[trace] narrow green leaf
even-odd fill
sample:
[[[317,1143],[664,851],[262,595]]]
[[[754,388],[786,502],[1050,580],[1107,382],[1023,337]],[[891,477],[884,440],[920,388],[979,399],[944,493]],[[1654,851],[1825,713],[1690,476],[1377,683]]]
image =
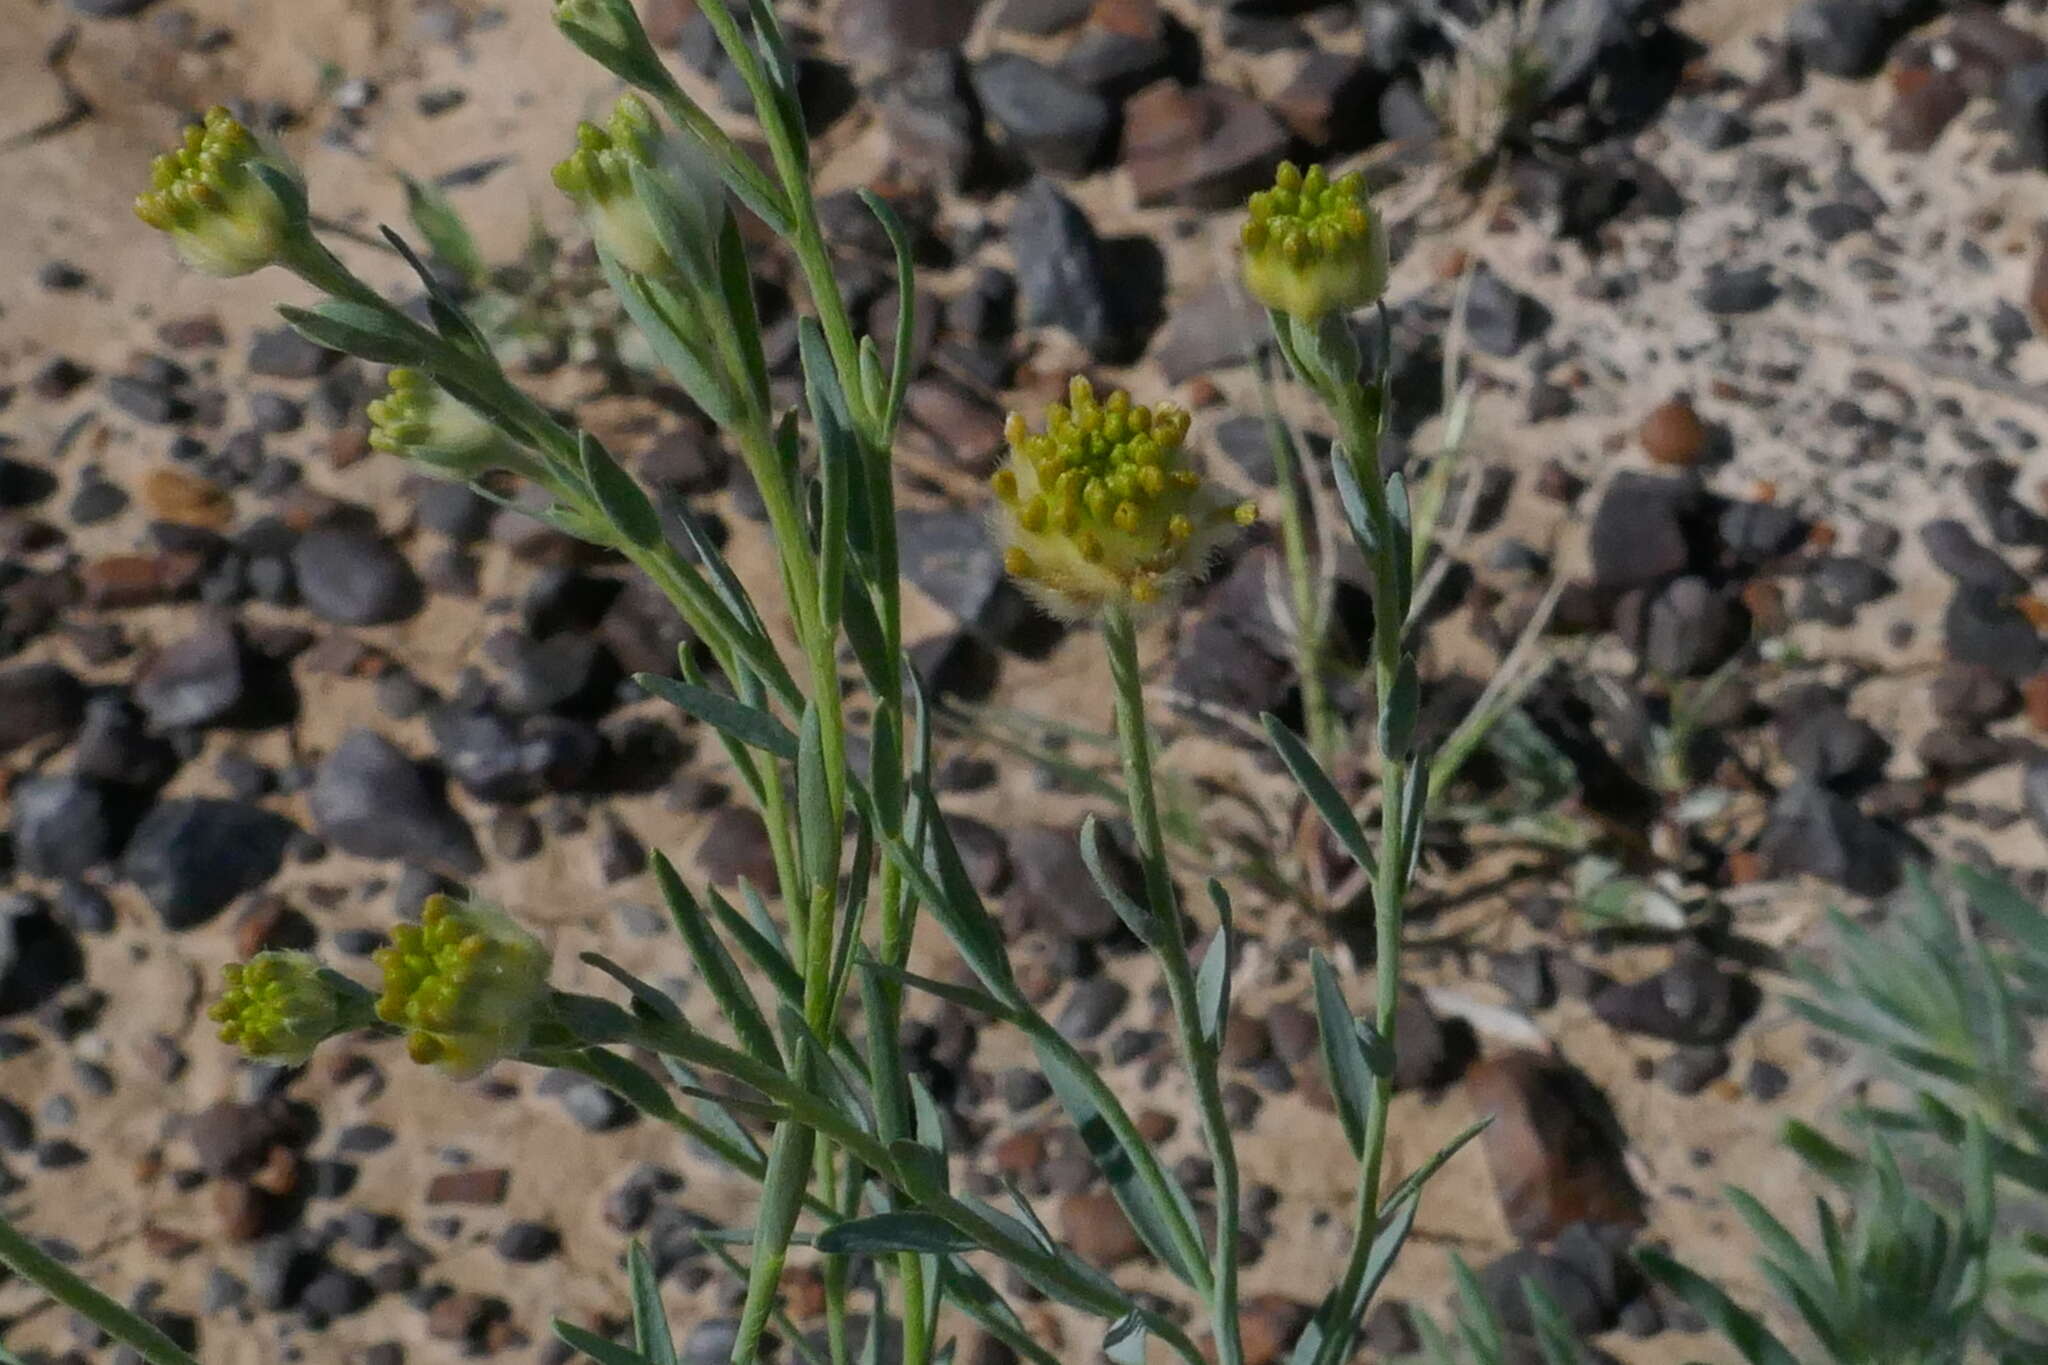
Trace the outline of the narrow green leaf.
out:
[[[555,1332],[562,1341],[600,1365],[651,1365],[647,1358],[640,1353],[610,1341],[586,1329],[562,1319],[555,1319],[552,1324]]]
[[[881,1213],[840,1223],[819,1233],[816,1243],[819,1250],[832,1254],[886,1255],[905,1251],[944,1254],[981,1249],[978,1242],[936,1214],[911,1209]]]
[[[700,906],[666,856],[657,850],[649,859],[654,879],[693,961],[742,1047],[758,1060],[780,1069],[783,1063],[764,1013],[725,947],[713,931]]]
[[[659,517],[645,492],[588,431],[579,435],[579,454],[583,479],[608,522],[628,544],[643,549],[652,549],[662,544],[662,531]]]
[[[1635,1256],[1647,1273],[1677,1294],[1701,1314],[1716,1331],[1738,1349],[1751,1365],[1800,1365],[1796,1357],[1756,1317],[1740,1307],[1715,1284],[1659,1252],[1643,1248]]]
[[[1104,836],[1100,821],[1091,813],[1085,817],[1079,840],[1082,859],[1097,888],[1119,918],[1140,942],[1150,946],[1156,943],[1157,931],[1154,914],[1131,900],[1111,874],[1101,843]]]
[[[1363,829],[1332,781],[1298,736],[1270,713],[1261,717],[1273,748],[1332,834],[1369,878],[1377,877],[1377,862]]]
[[[1033,1039],[1040,1066],[1121,1207],[1152,1254],[1184,1282],[1194,1286],[1204,1279],[1207,1267],[1191,1259],[1193,1252],[1184,1250],[1181,1231],[1195,1227],[1194,1213],[1184,1191],[1158,1163],[1156,1152],[1141,1142],[1126,1142],[1115,1125],[1101,1108],[1067,1051],[1042,1038]],[[1163,1208],[1153,1194],[1155,1187],[1166,1191],[1179,1207]]]
[[[627,273],[603,246],[598,247],[599,261],[613,292],[667,373],[718,428],[729,428],[737,422],[738,410],[715,361],[703,350],[701,339],[693,335],[689,322],[693,310],[662,283]]]
[[[1404,654],[1398,667],[1393,686],[1380,705],[1378,723],[1379,746],[1383,757],[1394,762],[1404,761],[1410,756],[1420,704],[1419,682],[1413,654]]]
[[[1218,1045],[1229,1009],[1233,949],[1231,929],[1226,925],[1218,925],[1198,970],[1196,985],[1198,1020],[1204,1040],[1212,1048]]]
[[[673,1338],[652,1265],[641,1243],[636,1239],[628,1244],[627,1265],[631,1289],[636,1345],[650,1365],[680,1365]]]
[[[894,249],[897,280],[904,283],[899,289],[899,303],[887,401],[881,410],[884,433],[892,433],[898,421],[910,378],[915,331],[915,291],[908,284],[916,278],[909,238],[892,207],[873,191],[862,189],[862,200],[881,224]]]
[[[1341,1124],[1355,1155],[1363,1156],[1368,1117],[1377,1100],[1373,1068],[1359,1035],[1356,1019],[1345,999],[1333,968],[1318,949],[1311,952],[1312,983],[1324,1061]]]
[[[879,833],[883,838],[894,838],[902,833],[905,797],[901,759],[900,722],[895,711],[885,706],[878,711],[874,719],[870,748],[869,785]]]
[[[454,269],[473,286],[483,280],[486,268],[474,238],[459,212],[439,188],[400,172],[406,194],[409,217],[435,256]]]
[[[1000,1021],[1015,1023],[1019,1021],[1019,1012],[990,994],[969,986],[940,981],[869,958],[860,964],[869,973],[896,981]]]
[[[295,332],[318,345],[366,360],[389,365],[426,366],[434,357],[434,340],[398,314],[348,300],[328,299],[309,309],[280,305],[277,311]]]
[[[635,681],[645,690],[715,728],[741,744],[793,763],[799,756],[798,740],[781,722],[765,712],[705,687],[647,673],[635,674]]]
[[[602,954],[594,951],[586,951],[579,954],[579,960],[606,974],[626,988],[632,996],[638,1011],[657,1019],[675,1021],[682,1017],[679,1008],[669,996]]]
[[[806,705],[802,718],[797,763],[797,826],[803,866],[808,885],[822,887],[833,884],[840,852],[841,829],[830,808],[820,712],[814,700]]]

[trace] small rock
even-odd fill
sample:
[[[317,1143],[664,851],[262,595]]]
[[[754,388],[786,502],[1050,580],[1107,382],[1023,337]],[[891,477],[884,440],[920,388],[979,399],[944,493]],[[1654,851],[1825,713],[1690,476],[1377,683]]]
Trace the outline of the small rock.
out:
[[[1643,1223],[1640,1197],[1629,1177],[1603,1097],[1587,1079],[1563,1063],[1524,1051],[1483,1060],[1468,1072],[1465,1083],[1475,1112],[1493,1120],[1480,1138],[1506,1221],[1517,1239],[1534,1242],[1552,1239],[1572,1223],[1584,1221],[1634,1227]]]
[[[156,729],[167,730],[206,726],[227,716],[243,699],[245,681],[241,640],[227,619],[213,618],[204,620],[191,634],[155,654],[143,667],[135,680],[134,697]]]
[[[1846,797],[1807,780],[1788,785],[1773,804],[1757,849],[1769,877],[1811,874],[1863,895],[1883,895],[1897,885],[1901,853],[1892,835],[1860,812]]]
[[[1534,299],[1516,290],[1483,264],[1472,275],[1466,305],[1465,324],[1468,341],[1484,353],[1503,358],[1511,357],[1548,328],[1551,320],[1548,310]]]
[[[305,380],[317,378],[335,366],[342,358],[340,354],[309,341],[286,326],[260,332],[252,339],[246,363],[252,374],[271,378]]]
[[[1264,106],[1227,87],[1216,85],[1185,87],[1163,80],[1133,98],[1127,106],[1122,159],[1140,207],[1171,203],[1190,208],[1219,209],[1236,205],[1254,190],[1268,184],[1288,145],[1288,132]]]
[[[11,833],[15,858],[22,870],[30,875],[57,878],[76,878],[104,862],[115,851],[113,817],[107,795],[96,782],[73,775],[54,774],[23,778],[7,794],[12,807]]]
[[[2004,597],[2014,596],[2027,590],[2027,580],[1995,551],[1980,544],[1961,522],[1946,518],[1927,523],[1920,531],[1921,542],[1938,567],[1960,585]]]
[[[1945,648],[1950,659],[1958,663],[1986,667],[2013,682],[2021,682],[2048,667],[2048,647],[2028,617],[2003,595],[1977,587],[1962,587],[1953,595],[1944,616]]]
[[[1098,359],[1123,355],[1129,341],[1116,313],[1100,241],[1084,212],[1046,178],[1037,176],[1018,196],[1011,213],[1009,238],[1016,258],[1018,289],[1027,325],[1061,327]]]
[[[1009,832],[1008,862],[1014,878],[1011,902],[1027,925],[1042,929],[1062,941],[1096,943],[1124,932],[1120,919],[1096,884],[1081,858],[1078,833],[1075,829],[1026,824]],[[1143,900],[1142,868],[1122,850],[1114,836],[1101,839],[1107,869],[1125,894],[1141,904]]]
[[[1772,277],[1772,269],[1768,265],[1745,268],[1735,268],[1716,263],[1708,268],[1706,279],[1695,294],[1698,305],[1708,313],[1720,316],[1748,314],[1763,310],[1775,302],[1782,291]]]
[[[1843,79],[1862,79],[1877,73],[1901,28],[1886,10],[1901,8],[1890,0],[1806,0],[1787,17],[1784,33],[1786,46],[1800,57],[1808,68]]]
[[[1083,1042],[1099,1037],[1121,1013],[1129,998],[1129,991],[1122,983],[1109,976],[1098,976],[1077,983],[1057,1017],[1056,1026],[1062,1034],[1074,1041]]]
[[[502,1203],[508,1190],[511,1174],[508,1169],[474,1167],[466,1169],[439,1173],[430,1180],[426,1192],[426,1202],[431,1205],[455,1204],[488,1206]]]
[[[1690,560],[1691,552],[1686,523],[1699,504],[1698,488],[1687,482],[1625,471],[1612,481],[1594,515],[1588,539],[1594,583],[1601,588],[1616,589],[1647,585],[1683,572]]]
[[[137,886],[168,929],[181,930],[203,924],[233,899],[264,884],[278,869],[297,828],[286,818],[250,804],[216,799],[195,798],[160,802],[141,820],[122,854],[122,874]]]
[[[2018,67],[2008,75],[2000,92],[2000,113],[2012,138],[2015,152],[2022,163],[2033,168],[2048,168],[2048,62],[2038,62]]]
[[[1154,353],[1169,384],[1178,385],[1195,378],[1249,362],[1269,341],[1269,329],[1262,315],[1251,307],[1241,286],[1232,279],[1219,279],[1186,299],[1176,301],[1161,330]]]
[[[1871,725],[1851,715],[1843,704],[1828,692],[1806,699],[1796,698],[1780,707],[1777,729],[1780,746],[1788,761],[1808,780],[1825,785],[1841,785],[1878,777],[1890,753],[1890,746]]]
[[[561,1240],[559,1234],[545,1224],[524,1220],[509,1223],[497,1237],[494,1247],[499,1257],[516,1264],[531,1264],[546,1260],[554,1256],[560,1248]]]
[[[1789,1085],[1789,1078],[1783,1067],[1766,1060],[1758,1059],[1752,1062],[1745,1079],[1745,1087],[1752,1098],[1765,1103],[1773,1102],[1784,1094]]]
[[[421,767],[377,733],[361,729],[351,731],[320,765],[307,801],[320,834],[345,852],[372,859],[397,859],[444,870],[457,877],[472,876],[483,868],[482,859],[468,824],[449,804]]]
[[[85,715],[85,691],[73,674],[54,663],[37,663],[0,673],[0,754],[37,740],[50,739],[62,743],[75,733]]]
[[[420,582],[404,556],[379,534],[353,526],[324,526],[305,533],[292,548],[291,558],[299,589],[307,605],[322,618],[340,625],[358,626],[387,624],[408,618],[419,610],[422,595]]]
[[[161,521],[213,531],[225,530],[233,521],[234,503],[229,494],[208,480],[175,467],[157,466],[150,470],[143,482],[142,501],[151,516]]]
[[[777,885],[775,865],[765,823],[753,809],[739,805],[726,805],[716,812],[696,855],[697,869],[711,884],[731,888],[744,880],[765,892]]]
[[[1098,161],[1115,119],[1114,109],[1106,98],[1061,73],[1015,53],[998,53],[977,63],[971,79],[985,111],[1009,141],[1033,167],[1052,175],[1072,177],[1086,174]]]
[[[1731,658],[1744,642],[1747,620],[1725,593],[1716,590],[1703,578],[1688,575],[1666,585],[1650,603],[1644,629],[1643,661],[1650,670],[1668,678],[1706,676]]]
[[[35,1010],[84,977],[84,959],[75,938],[40,900],[32,900],[27,907],[0,914],[0,1018]]]
[[[1533,1283],[1547,1295],[1575,1331],[1584,1335],[1599,1331],[1608,1318],[1595,1288],[1564,1259],[1529,1248],[1518,1248],[1479,1268],[1477,1275],[1482,1295],[1505,1330],[1525,1337],[1535,1329],[1524,1284]]]
[[[899,548],[904,577],[968,630],[989,644],[1001,645],[1032,617],[1032,607],[1008,579],[999,549],[988,534],[985,514],[977,508],[908,509],[899,516]]]
[[[1113,1268],[1147,1254],[1144,1244],[1110,1190],[1104,1188],[1068,1196],[1060,1205],[1060,1223],[1065,1243],[1087,1263],[1098,1268]]]
[[[1683,394],[1659,405],[1644,420],[1638,430],[1639,439],[1646,454],[1656,463],[1678,467],[1689,467],[1697,462],[1707,449],[1708,430],[1688,399]]]
[[[1715,1046],[1687,1046],[1678,1048],[1657,1064],[1657,1076],[1660,1082],[1675,1093],[1686,1096],[1696,1095],[1728,1071],[1731,1061],[1726,1049]]]

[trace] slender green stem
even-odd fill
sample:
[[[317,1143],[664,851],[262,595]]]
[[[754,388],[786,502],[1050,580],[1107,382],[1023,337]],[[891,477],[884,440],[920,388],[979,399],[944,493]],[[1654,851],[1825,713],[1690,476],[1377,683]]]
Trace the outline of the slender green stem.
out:
[[[1116,720],[1125,774],[1128,806],[1145,878],[1149,908],[1157,929],[1157,949],[1179,1029],[1182,1049],[1194,1081],[1206,1140],[1217,1175],[1217,1237],[1213,1252],[1209,1303],[1219,1365],[1243,1365],[1237,1283],[1240,1182],[1238,1159],[1222,1101],[1217,1046],[1202,1026],[1194,970],[1168,868],[1156,794],[1133,620],[1126,609],[1112,606],[1102,624],[1114,683]]]
[[[1267,414],[1276,476],[1282,495],[1282,550],[1292,596],[1295,652],[1308,742],[1312,753],[1326,765],[1336,757],[1339,729],[1326,678],[1327,619],[1318,602],[1319,588],[1309,547],[1306,487],[1293,442],[1276,413]]]
[[[156,1326],[96,1289],[46,1253],[4,1219],[0,1217],[0,1262],[47,1293],[53,1300],[96,1325],[114,1339],[135,1350],[149,1365],[197,1365],[196,1361]]]
[[[1401,551],[1378,458],[1378,435],[1359,386],[1353,382],[1323,396],[1338,416],[1345,457],[1350,461],[1379,552],[1370,555],[1375,580],[1374,665],[1378,704],[1385,706],[1400,669],[1408,609],[1404,586],[1410,579],[1395,562]],[[1373,892],[1376,946],[1375,1026],[1389,1050],[1395,1043],[1405,900],[1411,851],[1404,833],[1409,827],[1407,757],[1383,755],[1381,776],[1380,847]],[[1335,1302],[1353,1304],[1364,1281],[1383,1189],[1387,1128],[1392,1092],[1392,1075],[1376,1077],[1373,1102],[1368,1116],[1355,1211],[1356,1232]],[[1347,1357],[1358,1323],[1347,1320],[1331,1323],[1314,1365],[1336,1365]]]

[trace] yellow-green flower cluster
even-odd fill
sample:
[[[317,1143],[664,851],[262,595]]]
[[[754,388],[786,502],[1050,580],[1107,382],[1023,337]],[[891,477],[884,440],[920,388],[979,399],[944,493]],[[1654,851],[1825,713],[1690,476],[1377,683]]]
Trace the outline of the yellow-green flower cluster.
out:
[[[218,1038],[259,1059],[295,1065],[305,1063],[320,1043],[348,1027],[338,987],[324,975],[317,961],[306,953],[271,951],[258,954],[245,963],[230,963],[223,968],[225,989],[207,1013],[219,1025]]]
[[[225,108],[210,108],[201,123],[187,128],[181,147],[157,157],[151,166],[152,189],[137,198],[134,211],[142,221],[169,234],[183,259],[198,271],[221,278],[244,275],[280,261],[293,233],[302,226],[295,221],[296,212],[254,168],[260,162],[269,162],[289,174]]]
[[[633,184],[633,166],[651,167],[658,128],[649,107],[635,95],[622,96],[604,127],[585,121],[577,127],[575,152],[554,167],[553,178],[557,187],[576,201],[595,240],[630,272],[653,275],[667,272],[670,264],[666,250]]]
[[[496,908],[434,896],[426,902],[419,925],[403,925],[394,931],[392,943],[373,956],[383,975],[383,990],[376,1003],[376,1017],[406,1033],[410,1055],[418,1062],[437,1065],[459,1078],[475,1074],[497,1059],[515,1054],[525,1046],[548,996],[549,955],[540,942]]]
[[[1312,322],[1331,312],[1346,312],[1375,302],[1384,290],[1388,271],[1388,244],[1383,220],[1367,201],[1362,175],[1352,171],[1332,182],[1319,165],[1304,174],[1290,162],[1280,165],[1274,186],[1249,197],[1249,217],[1242,229],[1245,282],[1252,293],[1270,309]]]
[[[1191,583],[1223,540],[1256,518],[1252,504],[1229,501],[1186,464],[1187,412],[1169,403],[1143,408],[1119,390],[1100,402],[1086,378],[1073,378],[1068,402],[1049,407],[1044,431],[1033,432],[1019,413],[1008,417],[1008,457],[991,482],[997,498],[996,529],[1005,547],[1006,568],[1049,610],[1071,619],[1095,615],[1112,606],[1150,606]]]
[[[388,373],[388,393],[366,406],[372,424],[368,440],[373,449],[400,456],[447,477],[472,480],[495,468],[525,469],[529,461],[503,433],[475,409],[451,396],[422,371],[397,367]]]

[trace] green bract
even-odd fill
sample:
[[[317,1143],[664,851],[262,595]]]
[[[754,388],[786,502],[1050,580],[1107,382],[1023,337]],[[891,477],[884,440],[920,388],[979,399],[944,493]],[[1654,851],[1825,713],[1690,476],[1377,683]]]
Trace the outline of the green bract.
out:
[[[1281,164],[1273,188],[1252,194],[1248,205],[1250,216],[1242,228],[1245,282],[1252,293],[1270,309],[1310,322],[1332,312],[1346,312],[1377,301],[1385,287],[1389,266],[1385,225],[1366,199],[1363,177],[1355,171],[1331,182],[1320,165],[1304,174],[1291,163]]]
[[[152,188],[137,198],[134,211],[142,221],[169,234],[182,258],[195,269],[220,278],[244,275],[281,262],[294,234],[303,230],[303,208],[279,194],[273,181],[258,171],[259,164],[289,176],[289,170],[222,106],[208,110],[202,122],[186,129],[181,147],[156,158],[151,169]]]
[[[375,1006],[378,1019],[405,1031],[411,1057],[424,1064],[434,1064],[458,1076],[473,1075],[492,1062],[522,1050],[548,997],[549,954],[539,941],[496,908],[435,895],[426,902],[419,926],[403,925],[394,930],[391,944],[373,956],[383,975],[383,988]]]
[[[246,963],[229,963],[222,969],[226,989],[209,1009],[207,1016],[219,1024],[218,1037],[255,1058],[291,1064],[304,1063],[322,1042],[347,1028],[347,1011],[339,988],[311,955],[298,952],[271,951],[258,954]]]
[[[637,95],[623,95],[604,126],[582,122],[576,132],[576,150],[553,169],[555,185],[576,201],[596,242],[630,272],[646,275],[668,274],[672,266],[658,233],[633,184],[633,166],[651,167],[658,129],[651,111]]]
[[[1156,605],[1189,584],[1228,537],[1256,519],[1253,505],[1227,499],[1187,465],[1183,445],[1190,420],[1186,411],[1168,403],[1143,408],[1120,389],[1099,403],[1089,382],[1078,375],[1070,381],[1069,402],[1048,407],[1044,432],[1033,432],[1021,414],[1011,414],[1006,425],[1009,457],[991,481],[998,500],[996,523],[1005,544],[1006,568],[1051,611],[1069,618],[1093,616],[1114,605]]]

